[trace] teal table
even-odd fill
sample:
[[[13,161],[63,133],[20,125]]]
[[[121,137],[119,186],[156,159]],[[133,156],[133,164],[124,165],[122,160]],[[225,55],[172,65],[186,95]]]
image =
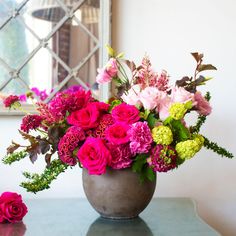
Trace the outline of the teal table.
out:
[[[74,199],[40,200],[25,200],[29,211],[22,223],[12,224],[0,224],[0,235],[3,236],[86,236],[215,236],[220,234],[209,226],[198,217],[195,211],[195,207],[191,199],[185,198],[155,198],[138,218],[131,220],[116,221],[103,219],[93,209],[89,204],[86,199]]]

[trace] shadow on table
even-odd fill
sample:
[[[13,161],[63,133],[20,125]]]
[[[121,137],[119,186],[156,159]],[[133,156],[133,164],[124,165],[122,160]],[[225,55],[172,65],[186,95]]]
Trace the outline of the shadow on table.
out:
[[[24,223],[22,222],[18,222],[20,223],[4,223],[0,224],[0,236],[24,236],[26,231],[26,227]]]
[[[153,233],[145,222],[145,221],[138,217],[131,220],[113,220],[105,219],[101,217],[99,217],[91,224],[86,235],[87,236],[111,236],[109,235],[116,236],[126,235],[133,236],[153,236]]]

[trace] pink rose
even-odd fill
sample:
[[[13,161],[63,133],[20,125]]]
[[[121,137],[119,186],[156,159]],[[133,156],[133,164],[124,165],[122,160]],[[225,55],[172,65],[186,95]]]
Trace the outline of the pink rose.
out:
[[[123,103],[114,107],[111,113],[113,118],[116,122],[123,122],[129,124],[135,123],[136,122],[140,119],[139,112],[139,110],[134,106]]]
[[[121,169],[130,167],[133,161],[132,159],[133,155],[129,147],[129,144],[118,145],[112,144],[108,144],[108,146],[110,150],[112,158],[110,165],[111,168],[116,169]]]
[[[99,119],[101,112],[106,111],[109,107],[109,105],[107,105],[104,103],[96,102],[92,102],[94,103],[91,103],[86,107],[80,110],[75,111],[70,114],[67,118],[67,122],[72,125],[80,127],[86,130],[97,127],[99,123]]]
[[[28,211],[26,205],[23,203],[21,195],[11,192],[4,192],[0,197],[0,223],[5,222],[9,222],[13,223],[21,221]]]
[[[99,138],[87,138],[87,139],[84,144],[83,144],[79,150],[77,155],[79,160],[84,168],[88,169],[89,174],[94,175],[100,175],[105,173],[106,171],[106,166],[110,165],[111,159],[111,154],[110,152],[105,145],[103,140]]]
[[[194,94],[189,92],[182,87],[176,87],[178,86],[174,87],[171,91],[171,99],[172,103],[176,103],[177,102],[181,103],[185,103],[189,101],[194,101]]]
[[[79,90],[73,93],[73,94],[75,101],[75,109],[73,110],[78,110],[87,106],[87,105],[91,100],[92,99],[91,95],[91,91],[86,91],[83,89],[79,89]]]
[[[129,104],[130,105],[138,105],[142,102],[140,102],[140,96],[139,98],[141,88],[139,84],[135,84],[137,85],[133,85],[127,92],[127,94],[124,93],[121,97],[125,103]]]
[[[146,87],[140,94],[140,100],[142,103],[145,109],[152,110],[158,105],[158,103],[163,96],[166,96],[166,93],[158,90],[157,88],[153,87]]]
[[[110,142],[117,145],[122,144],[129,142],[129,138],[128,131],[130,128],[130,126],[124,123],[116,123],[108,127],[105,133],[105,138]]]
[[[212,109],[208,101],[204,98],[200,92],[196,92],[194,95],[194,99],[196,103],[195,107],[196,107],[198,113],[201,115],[207,116],[208,115],[211,113]]]
[[[117,76],[118,68],[116,59],[112,58],[111,58],[105,66],[104,68],[98,69],[98,74],[96,78],[97,84],[98,82],[100,84],[109,82],[113,79],[111,78]]]

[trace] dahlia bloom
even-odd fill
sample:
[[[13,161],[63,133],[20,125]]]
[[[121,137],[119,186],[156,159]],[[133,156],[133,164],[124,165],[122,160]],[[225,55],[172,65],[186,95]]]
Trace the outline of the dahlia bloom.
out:
[[[29,131],[34,129],[34,130],[40,126],[43,119],[41,116],[37,115],[25,115],[27,116],[23,117],[22,122],[20,128],[23,131],[27,133],[29,132]]]
[[[163,125],[159,125],[161,126],[155,127],[152,129],[152,137],[155,143],[156,142],[158,144],[167,145],[171,144],[173,140],[173,135],[171,129],[168,127]]]
[[[158,144],[152,149],[151,154],[147,161],[150,167],[153,168],[154,171],[161,172],[166,172],[177,167],[177,162],[176,164],[177,156],[176,152],[173,148],[169,146],[165,146]]]
[[[109,143],[108,145],[112,158],[109,166],[114,169],[120,169],[127,168],[131,166],[133,160],[132,159],[133,155],[128,144],[117,145]]]
[[[137,122],[132,125],[130,131],[129,129],[130,141],[131,141],[130,144],[131,151],[134,153],[147,153],[150,149],[153,141],[152,137],[151,132],[148,125],[146,121],[144,122]]]

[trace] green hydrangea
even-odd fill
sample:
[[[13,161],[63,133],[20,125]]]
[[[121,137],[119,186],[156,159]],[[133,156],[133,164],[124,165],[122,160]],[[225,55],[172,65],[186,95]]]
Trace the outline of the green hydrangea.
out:
[[[169,109],[169,111],[170,115],[173,119],[178,120],[182,119],[187,111],[187,109],[185,105],[185,104],[180,103],[176,102],[178,103],[173,103]]]
[[[189,140],[177,143],[176,147],[175,148],[179,157],[182,159],[189,159],[193,157],[202,147],[204,142],[204,138],[200,135],[198,134],[197,136],[196,134],[193,140]]]
[[[157,127],[154,127],[152,130],[152,135],[154,142],[156,142],[158,144],[167,145],[171,144],[173,140],[173,136],[172,132],[170,128],[166,126],[161,125]]]

